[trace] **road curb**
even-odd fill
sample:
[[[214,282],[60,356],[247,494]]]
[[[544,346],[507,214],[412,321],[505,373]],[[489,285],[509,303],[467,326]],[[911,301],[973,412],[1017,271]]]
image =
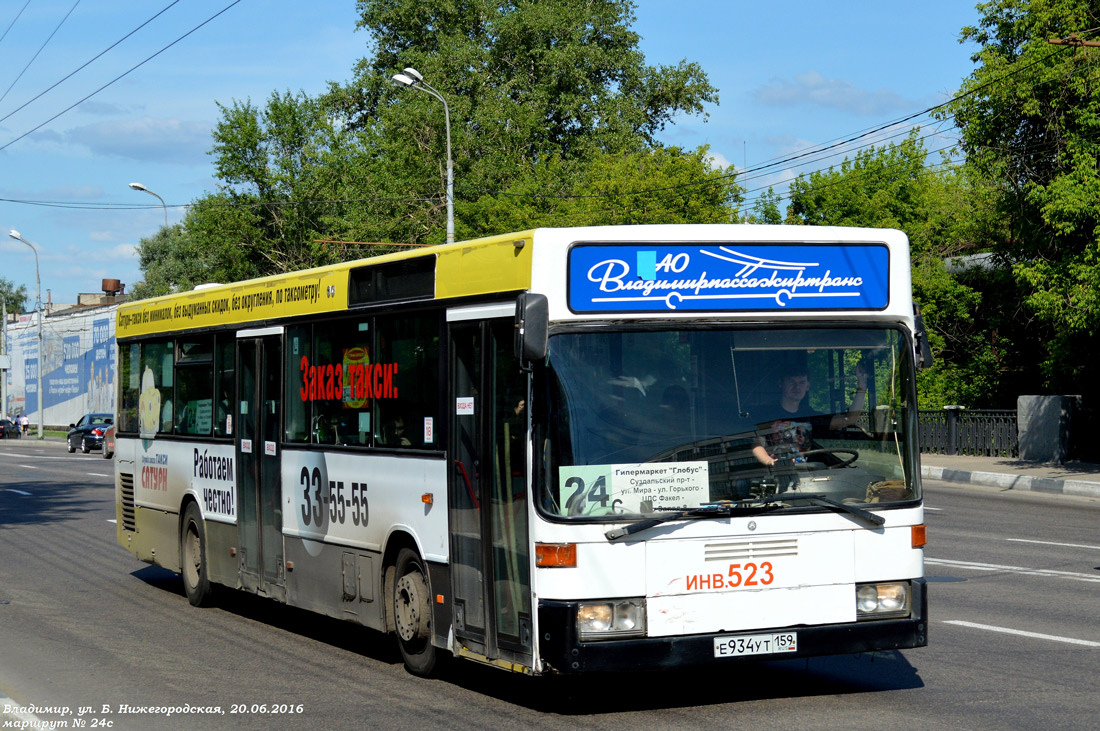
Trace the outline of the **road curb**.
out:
[[[1066,479],[1060,479],[1026,475],[960,470],[934,466],[922,466],[921,471],[922,477],[935,480],[997,487],[1007,490],[1030,491],[1052,494],[1059,494],[1100,498],[1100,482]]]

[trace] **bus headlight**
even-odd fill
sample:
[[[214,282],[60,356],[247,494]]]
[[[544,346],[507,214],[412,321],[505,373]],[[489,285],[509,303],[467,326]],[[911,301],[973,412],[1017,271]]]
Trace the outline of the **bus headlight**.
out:
[[[591,602],[579,604],[577,611],[577,626],[578,636],[581,641],[600,639],[613,639],[644,636],[646,632],[646,615],[644,598],[633,599],[611,600],[603,602]]]
[[[909,616],[911,592],[909,582],[902,581],[860,584],[856,586],[856,597],[857,619],[861,620],[900,617]]]

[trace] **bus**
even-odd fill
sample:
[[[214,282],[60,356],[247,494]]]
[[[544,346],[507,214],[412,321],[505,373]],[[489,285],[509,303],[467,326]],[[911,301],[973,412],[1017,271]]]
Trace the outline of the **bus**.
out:
[[[531,675],[670,668],[922,647],[927,643],[927,599],[923,574],[924,524],[917,440],[916,370],[932,360],[912,298],[908,239],[895,230],[722,224],[544,228],[403,252],[126,303],[116,311],[119,358],[115,470],[118,542],[139,559],[178,573],[191,605],[207,605],[221,591],[236,589],[394,635],[408,671],[426,676],[451,656]]]

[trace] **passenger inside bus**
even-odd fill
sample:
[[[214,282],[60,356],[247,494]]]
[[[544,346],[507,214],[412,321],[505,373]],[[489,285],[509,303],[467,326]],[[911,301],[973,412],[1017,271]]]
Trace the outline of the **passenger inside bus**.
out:
[[[171,433],[173,422],[173,408],[170,396],[164,398],[161,411],[161,420],[160,431],[164,433]]]
[[[393,421],[388,432],[388,436],[387,443],[393,446],[411,446],[411,441],[406,432],[405,421],[403,417],[397,416]]]

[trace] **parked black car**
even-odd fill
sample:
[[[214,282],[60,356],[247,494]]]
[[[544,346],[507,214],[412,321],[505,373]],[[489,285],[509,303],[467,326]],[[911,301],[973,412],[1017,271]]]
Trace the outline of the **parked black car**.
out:
[[[77,424],[70,424],[70,429],[67,436],[67,448],[69,453],[73,453],[79,447],[83,453],[87,454],[93,449],[101,449],[105,431],[113,422],[113,414],[107,413],[90,413],[83,416]]]
[[[13,421],[4,419],[5,420],[0,420],[0,438],[17,438],[21,437],[21,431],[20,426],[14,423]]]

